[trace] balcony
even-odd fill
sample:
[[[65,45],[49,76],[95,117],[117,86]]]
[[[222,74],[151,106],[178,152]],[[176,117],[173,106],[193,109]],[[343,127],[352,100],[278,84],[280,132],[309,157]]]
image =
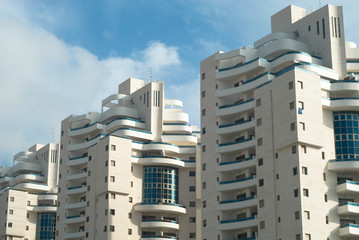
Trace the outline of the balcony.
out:
[[[192,129],[190,125],[186,123],[164,123],[163,126],[163,131],[166,133],[192,133]]]
[[[24,163],[19,163],[14,166],[11,170],[11,173],[15,175],[17,174],[15,173],[19,173],[23,172],[27,173],[32,172],[37,173],[41,173],[41,168],[40,164],[36,163],[22,162]]]
[[[69,166],[74,166],[78,165],[85,164],[88,162],[88,157],[87,155],[85,156],[70,158],[68,159],[67,164]]]
[[[142,228],[166,228],[175,230],[179,230],[179,226],[178,222],[174,221],[164,220],[142,220],[141,225]]]
[[[27,207],[27,211],[36,212],[56,212],[57,210],[57,206],[55,205],[28,205]]]
[[[339,236],[342,237],[354,237],[354,238],[359,236],[359,225],[355,224],[348,224],[341,226],[339,230]]]
[[[160,142],[152,142],[150,143],[143,143],[142,150],[145,151],[166,151],[170,152],[179,153],[179,147],[176,145],[168,143]]]
[[[167,236],[143,236],[142,235],[141,240],[166,240],[171,239],[175,240],[179,239],[177,237]]]
[[[359,213],[359,205],[358,203],[350,202],[346,202],[344,203],[339,205],[338,210],[338,214],[341,215],[358,215]]]
[[[230,152],[239,151],[250,148],[255,146],[255,139],[253,138],[249,138],[243,140],[232,142],[227,143],[223,143],[219,144],[216,151],[218,152],[216,153],[226,153]]]
[[[255,123],[253,119],[249,119],[244,121],[231,124],[221,125],[217,128],[216,133],[220,135],[230,134],[241,131],[256,127],[255,126]]]
[[[121,116],[121,117],[125,117],[137,119],[139,117],[138,112],[138,110],[133,108],[122,106],[113,106],[107,110],[104,113],[103,111],[102,117],[103,121],[107,120],[108,119]]]
[[[96,136],[83,142],[83,143],[74,144],[70,144],[68,147],[69,152],[70,151],[74,151],[83,149],[88,148],[96,144],[100,141],[100,139],[104,138],[107,135],[101,134],[100,134]]]
[[[154,138],[152,134],[152,132],[141,130],[129,128],[120,128],[111,133],[112,134],[116,136],[121,136],[132,138],[142,139],[150,141],[154,140]]]
[[[333,111],[357,111],[358,109],[359,102],[359,98],[354,97],[340,98],[328,98],[322,97],[322,104],[324,107],[329,109]]]
[[[257,166],[256,165],[256,161],[255,158],[251,157],[250,158],[242,159],[237,160],[229,162],[221,162],[217,167],[217,172],[235,171],[236,170],[248,168]]]
[[[16,182],[29,181],[43,182],[45,181],[45,177],[44,176],[39,174],[24,173],[22,174],[15,175],[13,179],[16,184]]]
[[[254,197],[249,197],[247,198],[239,199],[224,201],[220,201],[218,206],[217,207],[218,210],[221,211],[226,211],[238,209],[242,208],[246,208],[256,206],[258,202],[256,198]]]
[[[86,172],[88,171],[84,172],[83,172],[75,174],[68,175],[66,176],[66,180],[76,180],[84,178],[87,178],[88,173]]]
[[[97,123],[95,123],[88,125],[82,127],[69,129],[68,136],[72,137],[73,136],[79,136],[91,133],[92,132],[103,130],[105,129],[104,125],[96,122]]]
[[[241,219],[226,220],[220,221],[220,223],[218,227],[218,229],[222,231],[229,230],[233,230],[247,228],[253,227],[257,226],[258,222],[256,218],[257,217],[250,217]]]
[[[193,145],[189,146],[179,146],[179,153],[182,154],[195,154],[196,152],[196,146],[192,146]]]
[[[42,193],[44,194],[39,194],[38,197],[38,201],[56,201],[57,199],[57,194],[53,193]]]
[[[85,222],[85,220],[86,220],[84,215],[75,215],[73,216],[69,216],[65,218],[64,222],[65,224],[69,224],[78,223]]]
[[[46,184],[39,183],[27,182],[21,182],[11,187],[21,190],[25,190],[31,193],[46,192],[48,192],[50,189],[48,185]]]
[[[197,138],[195,135],[191,134],[176,134],[172,133],[170,134],[163,134],[161,138],[162,141],[165,142],[182,145],[184,144],[193,145],[197,144]]]
[[[186,214],[186,208],[183,206],[179,204],[175,204],[157,203],[142,203],[135,205],[135,210],[141,212],[164,212],[178,214]]]
[[[254,103],[253,99],[252,99],[242,102],[229,105],[227,105],[219,106],[219,109],[216,110],[216,115],[219,116],[228,116],[233,115],[244,112],[250,110],[254,108]]]
[[[81,232],[66,233],[63,237],[64,239],[68,239],[81,238],[81,237],[84,238],[85,236],[85,231],[79,231]]]
[[[235,180],[227,181],[221,181],[217,186],[217,190],[220,191],[228,191],[241,189],[256,186],[257,182],[256,178],[252,176],[244,179]]]
[[[350,72],[358,72],[359,70],[359,61],[357,60],[347,60],[347,71]]]
[[[70,195],[84,193],[87,191],[87,187],[85,186],[76,186],[74,187],[69,187],[66,192],[66,194]]]
[[[336,189],[337,193],[344,194],[346,194],[359,193],[359,182],[349,181],[348,180],[342,183],[338,184]]]
[[[110,121],[110,122],[103,124],[106,125],[106,130],[110,132],[111,130],[112,132],[115,128],[122,127],[131,127],[141,129],[145,129],[145,124],[143,121],[135,120],[137,119],[125,118],[117,118],[113,120]]]
[[[163,114],[163,122],[166,123],[177,123],[175,122],[188,123],[189,121],[189,115],[186,113],[178,111],[178,112],[165,109],[164,113]]]
[[[359,159],[339,159],[337,160],[330,160],[328,163],[328,169],[335,172],[359,172]]]
[[[64,206],[65,209],[73,209],[82,208],[86,207],[86,203],[87,205],[86,201],[82,201],[82,202],[69,203]]]
[[[165,156],[144,156],[139,158],[138,159],[138,163],[142,165],[155,165],[168,166],[179,167],[183,167],[185,166],[185,162],[178,158],[171,157]]]
[[[242,64],[231,67],[219,69],[215,76],[219,79],[221,79],[236,76],[238,76],[248,72],[252,73],[256,72],[261,71],[266,68],[269,64],[267,60],[262,58],[256,58],[256,59],[246,62]]]

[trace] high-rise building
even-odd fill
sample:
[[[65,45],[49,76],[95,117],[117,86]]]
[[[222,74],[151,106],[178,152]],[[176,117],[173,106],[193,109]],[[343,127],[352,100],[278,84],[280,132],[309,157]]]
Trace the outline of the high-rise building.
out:
[[[195,234],[199,224],[195,219],[200,219],[200,192],[196,183],[196,166],[199,162],[198,146],[199,134],[196,127],[189,125],[189,115],[182,111],[182,102],[178,100],[165,100],[164,95],[164,82],[152,81],[148,83],[142,80],[131,78],[119,85],[118,94],[114,94],[103,100],[101,113],[93,112],[77,116],[73,115],[62,121],[61,132],[61,146],[59,180],[59,192],[56,239],[141,239],[152,240],[175,239],[200,239],[200,234]]]
[[[211,240],[250,239],[271,240],[328,239],[332,240],[347,239],[357,239],[359,235],[359,104],[359,50],[354,43],[345,41],[342,7],[327,5],[313,12],[291,5],[272,16],[271,20],[272,32],[254,43],[254,47],[245,47],[229,52],[218,52],[201,62],[202,187],[202,239]]]
[[[55,239],[56,212],[58,173],[59,145],[50,143],[45,146],[40,144],[33,145],[28,151],[21,152],[15,155],[12,167],[0,167],[0,240],[51,240]]]

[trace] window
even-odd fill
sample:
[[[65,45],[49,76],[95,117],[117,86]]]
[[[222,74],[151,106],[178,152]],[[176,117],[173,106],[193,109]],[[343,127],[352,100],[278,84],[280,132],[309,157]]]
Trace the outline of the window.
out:
[[[307,149],[305,145],[301,145],[301,148],[303,153],[307,153]]]
[[[189,190],[190,192],[194,192],[195,190],[195,186],[189,186]]]
[[[257,141],[257,145],[260,146],[263,144],[263,139],[261,138],[260,137]]]
[[[261,105],[261,99],[257,99],[256,102],[256,107],[262,106]]]
[[[326,38],[325,33],[325,21],[323,17],[322,20],[322,27],[323,35],[323,39],[325,39]]]
[[[258,161],[258,166],[262,166],[263,164],[263,158],[259,158]]]
[[[202,109],[202,116],[205,116],[206,114],[206,109]]]
[[[292,154],[295,154],[297,151],[297,147],[296,146],[292,146]]]
[[[203,201],[202,204],[203,208],[206,208],[206,201]]]
[[[109,215],[108,214],[108,209],[105,209],[105,216]]]
[[[264,202],[265,204],[264,199],[261,199],[259,202],[259,207],[262,208],[264,207]]]
[[[302,174],[307,175],[308,175],[308,171],[307,167],[302,167]]]
[[[201,91],[203,92],[201,94],[203,99],[205,96],[205,91]]]
[[[202,146],[202,152],[205,152],[206,150],[206,145]]]
[[[111,232],[115,232],[115,226],[114,225],[110,225],[110,230]]]
[[[9,211],[10,216],[11,215],[13,215],[13,210],[11,208]]]
[[[111,160],[111,166],[115,167],[115,160]]]
[[[203,182],[202,184],[202,188],[205,189],[206,189],[206,182]]]
[[[276,179],[279,179],[279,174],[276,174]]]
[[[194,233],[189,233],[189,238],[196,238],[196,234]]]
[[[324,198],[325,202],[328,202],[328,199],[327,194],[324,194]]]
[[[262,118],[258,118],[260,119],[257,119],[257,126],[263,125],[262,124]]]
[[[280,201],[280,195],[277,195],[277,201]]]
[[[296,220],[300,219],[300,215],[299,211],[296,211],[295,214],[295,220]]]
[[[296,240],[302,240],[300,239],[301,235],[300,234],[296,234]]]
[[[325,159],[325,152],[322,152],[322,159]]]
[[[298,101],[299,107],[301,110],[304,110],[304,102],[300,101]]]
[[[105,161],[105,165],[107,168],[108,164],[108,161]]]
[[[135,185],[134,184],[132,180],[130,184],[131,188]]]
[[[308,220],[310,219],[310,212],[308,211],[304,211],[304,218]]]
[[[294,197],[298,197],[298,189],[295,189],[294,192]]]
[[[279,216],[278,218],[278,222],[281,222],[281,218]]]
[[[206,128],[204,126],[202,129],[202,134],[205,134],[206,132]]]
[[[206,170],[206,164],[204,164],[206,163],[202,164],[202,169],[203,171]]]
[[[307,189],[303,188],[303,196],[308,197],[309,197],[309,189]]]
[[[291,123],[290,126],[290,130],[293,131],[295,130],[295,123]]]
[[[8,227],[12,227],[13,226],[12,222],[8,222]]]
[[[293,170],[293,175],[297,175],[297,171],[298,173],[297,168],[298,167],[294,167]]]
[[[110,182],[115,182],[115,176],[110,176]]]
[[[107,144],[105,147],[105,151],[108,151],[109,150],[109,146]]]
[[[189,222],[191,223],[195,223],[196,222],[196,218],[194,217],[189,217]]]
[[[311,26],[309,24],[308,29],[308,31],[311,31]]]
[[[203,221],[203,227],[206,227],[207,226],[207,222],[205,218]]]
[[[195,207],[196,205],[197,204],[193,201],[190,201],[189,203],[189,207]]]
[[[116,145],[111,145],[111,151],[116,151]]]
[[[131,197],[129,197],[129,202],[132,203],[133,202],[133,198]]]
[[[115,209],[110,209],[110,215],[115,215]]]
[[[10,202],[14,202],[14,197],[10,197]]]
[[[323,180],[326,181],[326,173],[323,173]]]
[[[321,34],[320,33],[319,26],[319,21],[316,22],[317,31],[317,35]]]
[[[264,184],[264,179],[259,179],[259,187],[263,186]]]
[[[203,81],[205,78],[205,73],[202,73],[201,78]]]
[[[132,229],[128,229],[128,235],[132,235]]]
[[[129,213],[128,216],[129,219],[132,219],[132,213]]]
[[[190,177],[194,177],[195,175],[195,171],[189,171],[189,175]]]
[[[265,227],[265,221],[260,221],[260,229],[264,229]]]
[[[293,110],[294,108],[294,102],[290,102],[289,104],[290,110]]]
[[[111,199],[116,199],[116,194],[115,193],[111,193]]]
[[[311,240],[311,235],[307,233],[305,235],[305,240]]]
[[[105,180],[105,182],[108,182],[108,177],[106,175]]]
[[[303,89],[303,82],[302,81],[298,81],[298,85],[300,89]]]
[[[275,158],[278,158],[279,156],[279,154],[277,153],[275,153]]]
[[[293,81],[292,81],[290,82],[289,83],[289,90],[292,89],[293,89],[293,84],[294,86]]]
[[[29,231],[29,226],[26,226],[26,231]]]
[[[326,216],[326,224],[329,224],[329,218],[330,217]]]
[[[305,130],[305,123],[303,122],[299,122],[300,126],[300,127],[304,132]]]

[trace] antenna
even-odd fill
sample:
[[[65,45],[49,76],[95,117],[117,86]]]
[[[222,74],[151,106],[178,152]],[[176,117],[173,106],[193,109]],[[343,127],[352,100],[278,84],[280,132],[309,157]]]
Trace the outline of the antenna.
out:
[[[321,0],[319,0],[319,7],[320,9],[322,5]]]
[[[152,81],[152,67],[149,67],[148,70],[149,77],[149,81]]]

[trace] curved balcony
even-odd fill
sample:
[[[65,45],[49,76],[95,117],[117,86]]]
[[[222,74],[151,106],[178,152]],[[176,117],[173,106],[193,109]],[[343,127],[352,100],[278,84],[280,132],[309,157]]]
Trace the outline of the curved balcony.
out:
[[[256,178],[252,176],[244,179],[233,180],[229,181],[223,181],[219,182],[219,185],[217,185],[217,190],[220,191],[228,191],[241,189],[256,186],[257,182]]]
[[[73,166],[85,164],[88,162],[88,156],[82,156],[80,157],[69,158],[68,160],[67,163],[68,166]]]
[[[235,87],[219,90],[216,92],[216,96],[220,98],[229,96],[236,95],[243,93],[247,91],[252,90],[265,83],[272,80],[275,77],[270,72],[266,72],[254,78],[244,81],[236,87]]]
[[[28,205],[27,207],[27,211],[38,212],[56,212],[57,210],[57,206],[55,205]]]
[[[78,232],[68,233],[64,234],[63,238],[66,239],[82,238],[86,237],[85,236],[85,231],[82,231]]]
[[[69,203],[65,204],[64,208],[67,209],[73,209],[82,208],[86,207],[86,203],[87,205],[86,201],[81,201],[83,202]]]
[[[5,177],[1,177],[0,180],[0,184],[3,183],[7,182],[8,183],[12,182],[13,180],[13,176],[3,176]]]
[[[321,84],[321,88],[331,92],[340,91],[359,91],[359,81],[355,80],[341,80],[327,81],[323,81],[322,79]]]
[[[216,77],[219,79],[230,78],[228,77],[238,76],[248,72],[258,72],[269,67],[269,64],[267,60],[262,58],[256,58],[256,59],[246,62],[242,64],[231,67],[219,69],[217,73],[216,72]]]
[[[41,173],[41,168],[40,164],[36,163],[23,162],[16,165],[11,169],[11,173],[15,175],[17,173],[23,172],[27,173],[32,172]]]
[[[195,154],[196,152],[196,146],[179,146],[179,154]]]
[[[342,111],[346,110],[351,111],[358,111],[359,109],[359,98],[349,98],[351,97],[345,98],[330,98],[330,99],[322,97],[322,104],[324,107],[329,109],[333,111]]]
[[[250,110],[254,108],[254,99],[249,99],[251,100],[246,100],[246,101],[234,104],[228,105],[219,106],[219,109],[216,110],[216,115],[219,116],[227,116],[236,114]]]
[[[339,183],[336,189],[337,193],[346,194],[348,194],[359,193],[359,182],[349,181],[348,180],[344,182],[340,184]]]
[[[64,222],[65,224],[69,224],[78,223],[85,222],[85,216],[83,215],[75,215],[73,216],[69,216],[65,218]]]
[[[236,171],[236,170],[248,168],[257,166],[256,165],[256,161],[255,158],[251,157],[251,158],[242,159],[229,162],[221,162],[217,167],[217,172]]]
[[[13,178],[14,182],[30,181],[43,182],[45,181],[45,177],[44,176],[39,174],[23,173],[24,174],[19,174],[13,177],[15,178]]]
[[[359,215],[359,205],[358,203],[350,202],[346,202],[344,203],[339,205],[338,210],[338,214],[341,215]]]
[[[75,174],[68,175],[66,176],[66,180],[76,180],[84,178],[87,178],[88,173],[87,172],[84,172]]]
[[[143,156],[145,157],[138,158],[138,163],[142,165],[155,165],[179,167],[184,167],[186,163],[180,160],[182,159],[170,157],[166,156]]]
[[[165,109],[163,115],[163,122],[166,123],[189,123],[189,116],[188,114],[177,110],[178,111],[174,111],[170,109]]]
[[[70,195],[84,193],[87,191],[87,187],[85,186],[76,186],[74,187],[69,187],[66,192],[66,194]]]
[[[256,127],[255,126],[255,121],[252,119],[248,119],[250,120],[247,120],[231,124],[221,125],[216,129],[216,133],[220,135],[230,134],[241,131]]]
[[[127,118],[117,118],[107,123],[105,123],[106,127],[106,130],[109,132],[113,131],[116,127],[130,127],[142,129],[145,129],[145,123],[141,121],[133,119]]]
[[[328,170],[330,170],[336,172],[358,172],[359,170],[359,159],[339,159],[337,160],[330,160],[328,163]]]
[[[133,138],[142,139],[151,141],[155,139],[154,138],[151,132],[142,130],[127,128],[121,128],[116,130],[112,133],[111,134],[115,135],[128,137]]]
[[[42,193],[44,194],[39,194],[38,197],[38,201],[46,200],[49,201],[56,201],[57,199],[57,194],[53,193]]]
[[[359,70],[359,61],[357,60],[347,60],[347,71],[350,72],[358,72]]]
[[[292,36],[281,36],[281,38],[272,38],[271,36],[275,34],[283,34],[285,33],[281,33],[277,32],[278,33],[274,33],[270,34],[254,43],[255,48],[257,48],[260,56],[268,57],[274,55],[278,52],[282,52],[285,50],[288,52],[308,52],[308,49],[307,44],[300,42],[296,40],[292,39]]]
[[[217,204],[217,209],[221,211],[226,211],[238,209],[242,208],[246,208],[250,207],[257,206],[258,202],[258,200],[254,197],[249,197],[247,198],[239,199],[224,201],[220,201],[218,206]]]
[[[13,188],[21,190],[25,190],[31,193],[32,192],[48,192],[50,189],[48,185],[39,183],[25,182],[21,182],[13,186]]]
[[[358,237],[359,235],[359,225],[355,224],[347,224],[342,226],[341,226],[339,230],[339,236],[342,237]]]
[[[122,117],[126,117],[138,119],[139,118],[137,109],[121,106],[114,106],[112,107],[104,112],[103,112],[102,116],[102,120],[104,121],[108,119],[120,116]]]
[[[187,145],[193,144],[197,144],[197,138],[195,135],[189,134],[176,134],[170,133],[172,134],[163,134],[161,137],[162,141],[165,142],[177,144],[189,144]]]
[[[271,69],[281,69],[284,67],[286,67],[298,62],[302,62],[317,65],[322,65],[322,61],[318,57],[312,56],[309,54],[304,52],[296,51],[288,51],[290,52],[286,52],[275,58],[270,60],[271,64]]]
[[[239,141],[219,144],[216,151],[218,152],[216,153],[224,153],[238,151],[253,147],[255,146],[255,139],[253,138],[248,138],[250,139],[246,139]]]
[[[95,122],[97,123],[95,123],[88,125],[82,127],[69,129],[68,136],[72,137],[75,136],[79,136],[91,133],[91,132],[100,131],[105,129],[105,126],[102,124]]]
[[[107,135],[101,134],[98,135],[82,143],[75,144],[71,144],[68,146],[68,150],[70,151],[74,151],[83,149],[88,148],[96,144],[100,141],[100,139],[106,136]]]
[[[166,240],[170,239],[175,240],[179,239],[177,237],[167,236],[143,236],[142,235],[141,240]]]
[[[218,225],[218,229],[222,231],[229,230],[233,230],[247,228],[253,227],[257,226],[258,222],[256,218],[254,217],[250,217],[241,219],[226,220],[220,221],[220,224]]]
[[[168,143],[160,142],[153,142],[149,143],[143,143],[143,145],[142,150],[145,151],[166,151],[170,152],[179,153],[179,147],[176,145]]]
[[[190,125],[186,123],[164,123],[163,126],[163,132],[168,133],[192,133],[192,129]]]
[[[164,220],[142,220],[141,225],[142,228],[164,228],[176,230],[179,230],[179,226],[178,222],[174,221]]]
[[[156,203],[142,203],[135,205],[135,210],[141,212],[164,212],[178,214],[186,214],[186,208],[183,206],[178,204],[174,204]]]

